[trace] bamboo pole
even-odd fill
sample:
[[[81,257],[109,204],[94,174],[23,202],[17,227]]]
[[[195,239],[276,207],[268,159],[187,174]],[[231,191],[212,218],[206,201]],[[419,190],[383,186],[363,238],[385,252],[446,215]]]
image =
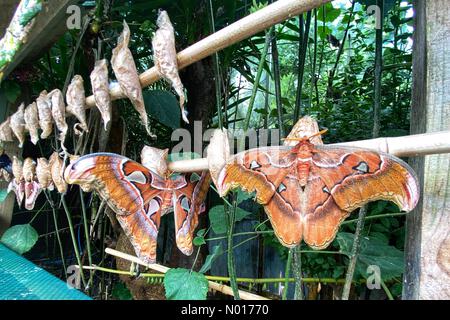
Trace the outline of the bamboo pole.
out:
[[[178,68],[182,69],[225,48],[230,46],[254,35],[276,24],[298,15],[302,13],[318,7],[332,0],[279,0],[270,5],[247,16],[216,32],[178,53]],[[142,87],[147,87],[161,78],[154,66],[140,75],[140,80]],[[119,85],[110,90],[111,99],[116,100],[124,97]],[[86,101],[87,108],[95,107],[95,100],[93,96],[89,96]]]
[[[157,264],[148,264],[142,261],[137,257],[109,248],[106,248],[105,251],[108,254],[139,264],[148,268],[162,273],[166,273],[170,268]],[[233,296],[233,292],[231,287],[208,280],[209,288],[223,293],[227,295]],[[245,291],[239,290],[240,298],[244,300],[270,300],[266,298],[252,293],[250,293]]]
[[[367,148],[379,152],[385,152],[399,157],[422,156],[433,154],[450,153],[450,131],[440,131],[442,132],[428,133],[408,136],[380,138],[334,144],[330,144],[330,146],[345,146]],[[201,159],[186,160],[182,160],[169,163],[169,170],[177,172],[190,172],[208,170],[208,162],[207,158],[199,158]]]

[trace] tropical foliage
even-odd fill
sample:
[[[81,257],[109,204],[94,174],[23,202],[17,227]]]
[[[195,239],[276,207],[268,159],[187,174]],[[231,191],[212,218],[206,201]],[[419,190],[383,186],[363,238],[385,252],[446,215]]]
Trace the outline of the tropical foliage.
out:
[[[203,128],[216,128],[222,125],[234,129],[282,129],[285,135],[301,115],[312,115],[329,132],[323,137],[326,143],[371,138],[374,126],[380,126],[380,136],[406,135],[409,131],[409,111],[411,90],[412,8],[410,1],[384,0],[382,46],[381,97],[374,90],[376,62],[376,18],[367,11],[376,1],[364,0],[339,0],[289,20],[251,38],[229,46],[212,57],[185,70],[181,75],[187,89],[188,111],[197,120],[203,120]],[[32,66],[23,66],[1,86],[11,103],[16,100],[25,85],[35,98],[41,90],[64,86],[73,74],[80,74],[87,80],[96,58],[110,58],[124,18],[132,30],[132,49],[139,71],[143,72],[152,66],[151,41],[158,9],[167,9],[175,28],[178,50],[182,50],[207,35],[266,5],[263,1],[235,0],[215,0],[101,1],[85,1],[89,19],[83,29],[67,31],[43,57]],[[104,254],[105,245],[116,241],[117,230],[104,214],[105,209],[96,195],[82,195],[72,190],[63,202],[57,195],[49,195],[33,224],[41,235],[34,249],[27,253],[31,259],[60,260],[60,264],[47,262],[46,267],[64,279],[61,267],[72,263],[95,264],[114,270],[114,262]],[[399,298],[401,291],[401,279],[403,270],[404,218],[392,204],[377,201],[369,206],[354,278],[357,283],[371,276],[369,266],[379,266],[382,286],[388,298]],[[115,101],[115,125],[126,128],[118,135],[111,132],[106,149],[115,152],[125,151],[126,156],[137,159],[143,144],[171,148],[175,142],[171,141],[172,130],[180,127],[180,114],[175,96],[168,83],[158,82],[143,91],[154,132],[159,133],[156,142],[147,137],[131,104],[126,100]],[[241,243],[233,242],[234,226],[245,220],[254,222],[254,228],[247,232],[249,239],[262,239],[264,246],[274,248],[289,267],[292,260],[288,249],[279,244],[260,206],[254,204],[250,195],[239,192],[221,200],[211,188],[208,218],[196,235],[194,243],[203,254],[213,237],[225,239],[237,249]],[[354,240],[355,220],[345,221],[334,243],[325,252],[313,252],[301,245],[301,276],[306,279],[321,279],[304,284],[304,292],[320,292],[320,282],[340,294]],[[236,294],[239,269],[233,266],[233,250],[217,245],[191,263],[194,269],[172,269],[164,279],[167,299],[195,298],[204,299],[208,296],[206,277],[219,256],[227,255],[232,288]],[[37,238],[30,225],[12,227],[1,239],[7,244],[15,241],[18,252],[25,253]],[[91,295],[98,298],[104,297],[106,284],[120,281],[111,273],[89,272],[89,281],[100,284],[88,286]],[[95,133],[82,140],[73,142],[72,149],[80,142],[85,153],[98,151],[101,146]],[[48,154],[58,146],[53,142],[40,144],[40,150],[23,151],[38,154]],[[355,285],[354,297],[370,294],[365,285]],[[30,222],[30,217],[18,212],[13,220],[16,224]],[[123,286],[116,285],[116,297],[130,298]],[[306,296],[313,299],[333,297],[323,288],[321,293]],[[374,103],[377,98],[382,107],[374,122]],[[91,111],[91,123],[99,125],[98,115]],[[59,215],[69,210],[71,225]],[[77,234],[76,243],[72,243],[68,231]],[[69,228],[58,232],[57,223],[64,226]],[[265,294],[263,287],[258,287],[258,293]],[[37,248],[47,247],[40,255]],[[56,228],[47,231],[48,223]],[[80,210],[80,201],[87,205]],[[166,241],[173,241],[166,232]],[[278,283],[285,285],[283,277]]]

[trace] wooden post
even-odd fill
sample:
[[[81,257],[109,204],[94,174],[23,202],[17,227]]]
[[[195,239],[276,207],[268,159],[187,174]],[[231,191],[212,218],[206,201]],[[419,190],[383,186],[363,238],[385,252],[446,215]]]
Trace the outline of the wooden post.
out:
[[[450,299],[450,154],[437,154],[414,159],[410,162],[418,174],[422,187],[422,193],[421,200],[416,209],[407,216],[406,264],[403,293],[403,299]],[[415,2],[415,10],[416,14],[413,59],[413,90],[411,120],[411,134],[450,129],[450,3],[445,0],[421,0]]]

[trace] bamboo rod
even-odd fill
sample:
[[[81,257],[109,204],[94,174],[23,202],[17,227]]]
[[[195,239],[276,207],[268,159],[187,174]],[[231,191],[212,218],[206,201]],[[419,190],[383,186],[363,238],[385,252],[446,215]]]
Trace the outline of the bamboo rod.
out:
[[[109,248],[106,248],[105,251],[108,254],[130,261],[139,264],[148,268],[162,273],[166,273],[170,268],[157,264],[148,264],[142,261],[137,257]],[[209,288],[223,293],[227,295],[233,296],[233,293],[231,287],[208,280]],[[239,290],[240,297],[244,300],[268,300],[267,298],[251,293]]]
[[[334,144],[330,144],[330,146],[348,146],[365,148],[380,152],[385,152],[399,157],[422,156],[433,154],[450,153],[450,131],[443,131],[439,132],[389,138],[380,138]],[[184,160],[168,163],[169,170],[177,172],[190,172],[208,170],[208,163],[207,158],[202,158],[200,159]]]
[[[220,30],[203,39],[178,53],[178,68],[182,69],[225,48],[254,35],[274,25],[331,1],[332,0],[279,0],[270,5],[247,16]],[[161,78],[154,66],[140,75],[140,80],[142,87],[147,87]],[[119,85],[110,90],[111,99],[116,100],[124,97]],[[93,96],[89,96],[86,101],[88,108],[95,106],[95,100]]]

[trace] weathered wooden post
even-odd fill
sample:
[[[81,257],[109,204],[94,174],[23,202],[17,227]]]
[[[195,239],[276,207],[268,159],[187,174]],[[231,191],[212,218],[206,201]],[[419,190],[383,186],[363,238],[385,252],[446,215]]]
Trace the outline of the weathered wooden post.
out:
[[[440,154],[413,159],[412,164],[420,178],[422,186],[422,195],[420,203],[415,210],[408,215],[407,222],[406,264],[403,293],[403,299],[450,299],[450,154]],[[443,0],[419,0],[414,3],[416,16],[413,58],[413,89],[411,121],[411,134],[426,132],[431,132],[450,129],[450,2]]]

